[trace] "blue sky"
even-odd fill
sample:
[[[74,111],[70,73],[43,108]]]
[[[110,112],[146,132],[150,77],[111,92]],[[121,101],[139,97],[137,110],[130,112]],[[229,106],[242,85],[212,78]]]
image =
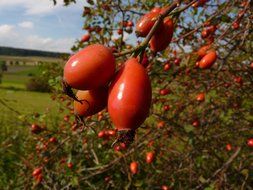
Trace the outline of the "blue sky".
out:
[[[65,52],[70,52],[70,47],[74,44],[75,40],[81,37],[86,32],[82,30],[82,24],[85,19],[81,17],[85,1],[77,1],[79,3],[64,7],[61,1],[54,7],[51,0],[0,0],[0,46],[7,46],[23,48],[43,50]]]

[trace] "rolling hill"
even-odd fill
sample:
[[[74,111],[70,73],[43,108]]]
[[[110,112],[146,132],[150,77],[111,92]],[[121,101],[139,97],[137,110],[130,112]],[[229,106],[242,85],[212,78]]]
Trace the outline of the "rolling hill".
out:
[[[0,55],[9,56],[14,56],[31,57],[46,57],[55,58],[59,58],[63,56],[69,55],[69,53],[67,53],[52,52],[46,51],[34,50],[18,48],[8,47],[4,47],[0,46]]]

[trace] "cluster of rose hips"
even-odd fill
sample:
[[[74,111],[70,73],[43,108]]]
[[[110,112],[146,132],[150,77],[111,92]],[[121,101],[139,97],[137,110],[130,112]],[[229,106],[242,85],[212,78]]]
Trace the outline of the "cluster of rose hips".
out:
[[[77,89],[76,95],[72,96],[74,99],[74,114],[81,118],[91,116],[100,112],[107,107],[109,115],[116,130],[103,130],[98,133],[99,138],[106,140],[116,136],[116,131],[135,131],[145,120],[148,115],[151,104],[152,92],[149,77],[145,68],[148,64],[148,57],[145,52],[141,61],[136,58],[130,58],[118,68],[116,68],[116,62],[113,53],[113,49],[99,44],[94,44],[86,47],[71,57],[66,64],[64,68],[64,83],[69,87]],[[217,28],[216,25],[211,25],[207,22],[204,29],[201,34],[202,38],[206,40],[207,44],[200,48],[197,52],[197,60],[196,67],[203,69],[208,69],[214,64],[217,58],[216,51],[210,46],[213,41],[213,36]],[[149,42],[150,50],[156,52],[165,50],[171,41],[174,30],[174,24],[172,18],[166,17],[157,29]],[[159,16],[167,10],[167,7],[162,8],[156,7],[140,18],[136,25],[136,34],[140,37],[146,37],[154,25]],[[146,163],[150,164],[155,160],[155,151],[146,152]],[[139,165],[137,161],[130,162],[130,170],[132,174],[137,174],[139,169]],[[36,168],[33,173],[34,178],[39,182],[42,180],[42,168]],[[123,28],[132,28],[134,25],[132,21],[125,21],[121,24]],[[126,149],[126,144],[121,142],[113,148],[117,151]],[[31,131],[36,134],[44,130],[39,126],[34,124]],[[197,102],[201,102],[205,101],[205,93],[199,93],[196,97]],[[171,92],[167,87],[158,91],[161,96],[165,96]],[[86,34],[81,40],[82,43],[89,41],[91,34]],[[194,4],[195,7],[204,5],[208,0],[202,0]],[[157,123],[157,128],[163,128],[166,124],[163,120]],[[235,77],[235,82],[239,84],[243,84],[242,77]],[[197,118],[192,123],[193,127],[197,127],[201,124]],[[174,63],[176,66],[180,66],[181,58],[175,58]],[[253,138],[247,140],[248,147],[253,147]],[[171,67],[170,63],[164,65],[164,71],[168,71]],[[58,140],[53,137],[48,141],[55,144]],[[91,10],[87,7],[83,14],[90,14]],[[97,29],[88,28],[89,32],[96,31],[100,31],[98,27]],[[232,148],[231,144],[227,144],[226,148],[229,152]],[[164,111],[168,111],[171,107],[165,104]],[[122,34],[122,29],[118,29],[118,34]],[[69,162],[68,167],[72,168],[73,164]],[[69,121],[69,116],[63,120]],[[167,185],[162,188],[167,190]],[[253,68],[253,62],[250,67]]]
[[[162,51],[167,48],[167,47],[171,41],[173,34],[174,30],[174,26],[172,18],[166,17],[163,21],[158,27],[152,37],[149,43],[151,51],[156,52]],[[151,10],[151,11],[140,18],[136,25],[136,35],[140,37],[146,37],[154,25],[160,14],[163,14],[167,9],[167,7],[162,8],[156,7]]]
[[[116,65],[114,56],[111,49],[102,45],[94,44],[86,47],[71,57],[66,64],[64,68],[64,82],[70,87],[78,90],[75,96],[74,107],[74,113],[80,117],[85,117],[93,115],[101,111],[107,106],[110,117],[113,123],[118,131],[124,131],[135,130],[142,124],[149,113],[149,109],[151,104],[151,98],[152,94],[151,89],[151,84],[147,72],[137,58],[131,58],[128,60],[116,71]],[[150,41],[150,49],[154,52],[162,51],[169,45],[174,31],[172,19],[167,16],[159,26]],[[138,36],[145,37],[150,31],[154,25],[159,15],[165,12],[167,7],[163,8],[156,7],[140,18],[136,25],[136,33]],[[123,22],[123,27],[132,27],[133,23],[129,21],[127,22]],[[84,41],[89,40],[89,36],[85,36]]]

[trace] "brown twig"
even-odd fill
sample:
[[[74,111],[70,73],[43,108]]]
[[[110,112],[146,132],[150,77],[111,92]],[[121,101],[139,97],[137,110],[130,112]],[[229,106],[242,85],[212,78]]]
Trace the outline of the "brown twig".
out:
[[[241,150],[241,147],[238,147],[236,150],[227,161],[228,162],[226,162],[221,166],[223,167],[221,167],[214,172],[212,176],[207,179],[204,183],[199,185],[199,186],[196,187],[196,189],[202,189],[203,187],[203,185],[207,184],[222,171],[227,169],[229,166],[239,154]]]

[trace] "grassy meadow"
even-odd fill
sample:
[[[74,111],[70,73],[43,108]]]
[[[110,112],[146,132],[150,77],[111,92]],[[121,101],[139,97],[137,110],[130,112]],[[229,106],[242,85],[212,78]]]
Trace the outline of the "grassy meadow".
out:
[[[5,187],[1,185],[8,184],[11,186],[12,181],[18,177],[13,172],[16,167],[20,167],[19,164],[26,153],[25,147],[28,147],[24,143],[29,135],[30,132],[29,125],[24,122],[32,122],[35,114],[39,115],[38,121],[43,120],[46,124],[50,124],[50,126],[57,126],[57,123],[62,115],[58,113],[59,105],[51,99],[49,93],[44,93],[28,91],[26,89],[26,84],[31,77],[39,74],[39,67],[35,65],[8,65],[8,70],[2,73],[2,81],[0,84],[0,151],[0,189],[5,188]]]
[[[0,138],[4,138],[10,133],[21,125],[24,118],[22,117],[27,117],[32,116],[36,113],[42,116],[46,115],[47,122],[55,122],[59,116],[59,112],[57,111],[60,105],[51,99],[49,93],[34,92],[26,90],[26,84],[32,76],[38,75],[39,71],[38,66],[26,65],[9,65],[8,70],[3,73],[2,79],[2,83],[0,83],[0,117],[1,133]]]

